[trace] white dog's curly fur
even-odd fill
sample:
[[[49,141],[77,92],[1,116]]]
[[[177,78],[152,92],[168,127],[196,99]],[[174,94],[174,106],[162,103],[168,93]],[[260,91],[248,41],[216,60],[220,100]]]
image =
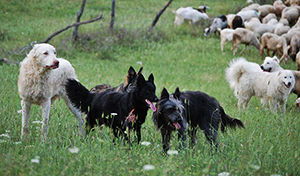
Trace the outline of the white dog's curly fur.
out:
[[[80,111],[73,106],[69,100],[66,94],[65,89],[65,83],[68,77],[69,78],[77,79],[74,69],[68,61],[64,59],[56,57],[56,52],[55,48],[51,45],[43,43],[44,44],[36,44],[33,48],[21,63],[20,72],[18,82],[18,88],[19,94],[21,98],[22,114],[22,129],[21,133],[22,137],[29,133],[29,122],[31,105],[34,104],[41,106],[42,110],[42,115],[43,119],[42,124],[42,138],[46,139],[48,132],[48,126],[49,116],[51,105],[55,99],[60,98],[64,99],[65,103],[71,111],[76,117],[79,122],[80,131],[82,134],[82,130],[83,120]]]
[[[226,70],[226,78],[230,85],[231,89],[233,89],[238,100],[238,104],[239,110],[242,105],[245,108],[252,96],[255,96],[261,98],[261,103],[264,105],[269,101],[270,108],[275,114],[279,105],[281,108],[281,112],[284,113],[287,99],[291,92],[295,84],[295,79],[293,73],[289,70],[279,70],[281,71],[271,73],[267,72],[263,72],[258,64],[250,62],[243,58],[239,58],[232,61],[229,66]]]

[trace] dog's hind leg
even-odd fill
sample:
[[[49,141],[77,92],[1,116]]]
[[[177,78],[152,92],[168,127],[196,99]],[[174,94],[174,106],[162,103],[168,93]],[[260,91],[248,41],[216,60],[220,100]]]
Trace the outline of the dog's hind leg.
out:
[[[31,103],[29,102],[27,102],[23,100],[21,100],[22,112],[22,124],[21,137],[25,137],[23,136],[28,135],[29,131],[29,123],[30,115]]]
[[[49,117],[51,106],[51,100],[49,99],[47,100],[41,104],[42,112],[43,121],[42,122],[42,132],[41,137],[44,141],[46,139],[48,135],[49,121]]]
[[[204,130],[204,132],[206,137],[209,142],[210,142],[211,146],[215,146],[216,150],[218,148],[218,144],[217,139],[218,133],[217,129],[216,129],[211,126],[207,128]]]
[[[84,121],[82,117],[81,118],[81,113],[79,109],[75,108],[71,103],[69,99],[65,98],[64,99],[64,100],[66,104],[70,111],[74,114],[77,119],[79,123],[80,136],[81,135],[83,134],[83,130],[82,127],[84,123]]]

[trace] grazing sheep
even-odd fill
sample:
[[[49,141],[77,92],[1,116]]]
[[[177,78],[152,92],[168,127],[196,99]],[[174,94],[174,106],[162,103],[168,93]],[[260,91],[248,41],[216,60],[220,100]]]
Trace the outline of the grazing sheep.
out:
[[[242,16],[241,17],[243,20],[243,22],[248,21],[252,18],[255,17],[259,18],[260,14],[255,10],[244,10],[246,11],[241,11],[237,13],[238,16]]]
[[[233,29],[244,27],[244,23],[242,17],[237,15],[233,18],[233,19],[230,25],[230,28]]]
[[[290,30],[290,27],[288,26],[283,25],[285,24],[279,23],[277,24],[276,25],[276,26],[274,30],[274,34],[278,35],[279,36],[280,36],[286,33]]]
[[[254,4],[251,4],[241,9],[241,11],[254,10],[258,11],[258,8],[261,6],[257,3],[252,3]]]
[[[204,36],[206,37],[207,36],[211,33],[215,31],[217,31],[218,28],[224,29],[225,28],[228,26],[227,23],[227,19],[225,15],[220,15],[219,17],[214,19],[212,24],[209,28],[205,28],[205,32]]]
[[[275,9],[275,13],[277,17],[281,17],[282,11],[283,9],[287,7],[282,1],[283,0],[278,0],[274,1],[273,5]]]
[[[288,46],[289,44],[290,46],[290,42],[293,36],[295,35],[299,35],[300,33],[300,28],[294,28],[290,29],[287,33],[282,35],[286,40]]]
[[[293,6],[296,5],[300,5],[300,0],[286,0],[285,3],[287,5]]]
[[[261,18],[262,18],[271,13],[275,13],[275,8],[274,6],[269,4],[264,4],[266,5],[262,5],[258,7],[258,12]]]
[[[300,28],[300,16],[294,26],[291,27],[293,28]]]
[[[259,41],[256,36],[255,33],[247,29],[241,28],[237,28],[233,33],[232,43],[232,47],[233,55],[235,55],[240,43],[245,44],[245,46],[243,50],[240,54],[242,54],[246,48],[246,46],[249,46],[249,53],[251,56],[251,45],[255,46],[258,50],[259,52],[261,47],[261,46]]]
[[[221,42],[220,43],[221,47],[221,51],[223,51],[224,46],[227,42],[232,41],[232,40],[234,29],[230,29],[228,28],[221,30],[219,27],[218,29],[220,32],[220,38]]]
[[[298,19],[300,14],[299,9],[296,7],[287,7],[282,11],[282,15],[280,20],[283,19],[287,19],[287,20],[291,26],[292,25],[295,24],[295,23]]]
[[[272,33],[273,33],[276,26],[277,25],[272,25],[264,24],[256,22],[245,22],[244,24],[246,29],[248,29],[252,31],[260,37],[265,33],[267,32]]]
[[[295,61],[296,55],[299,51],[300,47],[300,35],[294,35],[291,40],[290,44],[291,52],[291,57],[293,60],[294,61]]]
[[[266,24],[272,19],[277,19],[276,15],[273,13],[269,13],[269,14],[265,16],[262,20],[263,25],[264,24]]]
[[[277,54],[281,56],[280,61],[282,61],[282,59],[285,59],[285,63],[286,63],[288,58],[289,58],[288,53],[289,45],[288,47],[285,38],[272,33],[266,33],[262,35],[261,39],[262,45],[261,52],[261,56],[263,60],[264,48],[267,48],[267,55],[270,56],[269,51],[277,51]]]
[[[300,71],[300,51],[299,51],[296,56],[296,60],[297,70]]]
[[[197,10],[196,10],[191,7],[181,7],[177,10],[172,12],[176,14],[174,23],[175,27],[176,25],[179,26],[185,21],[183,20],[187,20],[191,21],[192,26],[193,25],[199,21],[201,19],[207,20],[208,16],[206,13],[202,13]]]

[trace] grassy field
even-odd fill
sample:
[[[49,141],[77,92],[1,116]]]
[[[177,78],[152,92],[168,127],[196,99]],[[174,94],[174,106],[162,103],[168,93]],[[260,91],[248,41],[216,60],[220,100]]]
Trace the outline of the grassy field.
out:
[[[172,93],[177,86],[182,90],[199,90],[215,97],[225,109],[226,113],[243,121],[247,129],[227,130],[226,134],[219,133],[220,148],[218,152],[212,151],[202,132],[198,131],[197,145],[179,151],[178,155],[168,155],[162,154],[161,138],[151,119],[152,115],[150,111],[142,128],[142,141],[151,142],[148,146],[135,144],[131,147],[121,142],[112,143],[113,137],[108,128],[104,128],[102,133],[96,130],[86,137],[79,137],[76,118],[67,108],[62,101],[57,101],[52,105],[48,140],[44,142],[40,141],[41,117],[41,109],[37,106],[32,106],[30,124],[30,134],[26,140],[21,140],[21,115],[17,111],[21,109],[17,86],[19,66],[3,64],[0,67],[0,175],[217,175],[225,171],[233,175],[300,175],[300,145],[299,111],[294,104],[297,95],[292,94],[288,100],[286,113],[282,115],[274,115],[267,109],[261,107],[259,98],[253,97],[247,110],[237,111],[237,100],[225,79],[225,69],[233,58],[230,43],[225,46],[224,52],[220,52],[220,41],[218,35],[213,34],[206,38],[203,34],[204,28],[210,25],[210,21],[202,22],[200,26],[194,27],[186,23],[175,29],[173,25],[174,15],[171,11],[183,6],[197,6],[205,4],[212,8],[207,12],[210,17],[215,17],[221,14],[236,13],[238,9],[246,6],[245,0],[204,1],[200,2],[195,0],[183,1],[174,1],[163,14],[152,32],[147,30],[155,16],[167,1],[152,0],[147,2],[136,0],[128,0],[116,1],[116,15],[114,31],[109,31],[111,1],[87,1],[82,21],[94,18],[100,14],[104,16],[103,20],[79,27],[80,40],[74,44],[71,39],[73,30],[70,29],[52,39],[49,43],[56,47],[58,56],[70,60],[81,83],[88,88],[105,83],[116,86],[123,82],[129,66],[133,66],[136,70],[143,66],[143,72],[146,78],[153,72],[157,97],[164,86]],[[76,14],[81,5],[81,1],[74,1],[53,0],[49,1],[27,0],[2,0],[0,10],[0,57],[20,62],[29,51],[31,42],[44,40],[52,33],[76,21]],[[262,63],[258,52],[253,46],[251,55],[246,51],[241,56],[252,62]],[[172,142],[172,150],[178,150],[178,141],[175,133]],[[296,69],[296,64],[290,61],[283,68]],[[145,164],[156,167],[152,170],[144,169]]]

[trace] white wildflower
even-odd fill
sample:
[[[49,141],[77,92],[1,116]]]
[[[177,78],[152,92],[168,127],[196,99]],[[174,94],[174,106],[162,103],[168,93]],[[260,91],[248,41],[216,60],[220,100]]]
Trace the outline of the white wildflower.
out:
[[[141,141],[141,145],[148,146],[151,144],[151,143],[147,141],[143,141],[142,143]]]
[[[72,153],[78,153],[79,152],[79,148],[75,147],[73,148],[69,148],[68,150]]]
[[[167,153],[169,155],[177,155],[178,153],[178,151],[174,150],[168,150]]]
[[[218,176],[229,176],[230,175],[229,172],[221,172],[223,173],[219,173]]]
[[[143,170],[147,171],[152,170],[156,169],[155,168],[155,166],[151,165],[144,165],[143,168]]]

